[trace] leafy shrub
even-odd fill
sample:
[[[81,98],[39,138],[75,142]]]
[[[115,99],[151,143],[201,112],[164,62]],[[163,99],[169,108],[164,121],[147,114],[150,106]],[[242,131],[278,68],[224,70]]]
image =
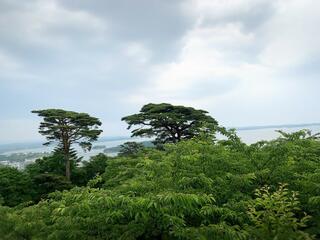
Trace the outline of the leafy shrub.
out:
[[[134,157],[105,158],[101,156],[96,158],[89,169],[92,169],[92,178],[98,172],[98,176],[89,181],[89,187],[77,187],[70,190],[49,194],[49,199],[40,201],[37,205],[14,208],[0,207],[1,218],[0,231],[4,239],[184,239],[301,239],[320,238],[320,144],[318,139],[304,131],[296,133],[284,134],[276,140],[248,145],[244,144],[236,137],[230,140],[213,142],[205,138],[196,139],[165,145],[163,151],[149,149]],[[287,183],[279,188],[279,182]]]

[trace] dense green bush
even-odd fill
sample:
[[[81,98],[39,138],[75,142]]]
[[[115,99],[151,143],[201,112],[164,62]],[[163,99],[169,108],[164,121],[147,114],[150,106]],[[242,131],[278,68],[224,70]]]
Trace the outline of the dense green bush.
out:
[[[15,206],[21,203],[31,201],[34,194],[31,180],[29,176],[25,173],[20,171],[15,168],[11,167],[3,166],[0,165],[0,200],[4,205],[11,206]]]
[[[60,192],[51,193],[48,199],[31,206],[11,208],[0,207],[0,235],[5,239],[185,239],[279,239],[314,239],[320,237],[320,143],[316,136],[312,136],[306,130],[291,134],[284,133],[276,140],[248,145],[244,144],[235,136],[227,140],[215,142],[202,138],[166,145],[164,151],[149,149],[134,157],[119,157],[106,159],[102,156],[96,158],[89,169],[94,169],[91,174],[93,178],[86,187],[78,187]],[[105,171],[96,170],[105,167]]]
[[[107,161],[112,158],[107,156],[101,153],[97,155],[90,158],[90,161],[83,161],[82,166],[74,169],[73,171],[73,175],[71,179],[74,184],[78,186],[83,186],[87,185],[88,182],[95,177],[104,173],[106,169]]]

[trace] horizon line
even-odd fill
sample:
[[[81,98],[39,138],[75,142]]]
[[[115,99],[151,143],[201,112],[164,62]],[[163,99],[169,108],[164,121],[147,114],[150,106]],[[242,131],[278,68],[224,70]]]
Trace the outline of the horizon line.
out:
[[[320,126],[320,122],[318,122],[313,123],[309,123],[289,124],[284,124],[264,125],[255,125],[251,126],[233,127],[225,127],[228,129],[234,129],[237,131],[246,131],[263,129],[282,128],[294,128],[301,127],[316,126]],[[130,139],[133,138],[129,135],[122,135],[118,136],[115,135],[111,136],[102,136],[96,141],[98,142],[104,139],[115,140],[128,139],[126,138]],[[34,144],[41,143],[41,139],[37,140],[33,139],[35,140],[27,140],[24,142],[17,142],[1,143],[0,141],[0,145],[5,145],[24,144]]]

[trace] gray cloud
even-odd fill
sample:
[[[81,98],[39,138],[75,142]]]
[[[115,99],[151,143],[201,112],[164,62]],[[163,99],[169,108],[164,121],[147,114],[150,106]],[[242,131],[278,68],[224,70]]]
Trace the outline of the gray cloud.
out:
[[[104,19],[108,27],[110,37],[119,41],[133,41],[142,42],[146,47],[150,48],[155,56],[154,61],[167,60],[174,56],[177,51],[179,42],[181,38],[193,23],[192,18],[185,12],[183,7],[188,1],[177,0],[173,1],[167,0],[140,0],[136,1],[124,0],[114,1],[110,0],[104,1],[95,0],[89,2],[84,0],[76,1],[66,0],[68,1],[60,1],[60,4],[68,9],[87,12],[102,19]]]
[[[217,9],[209,15],[209,14],[204,17],[202,23],[205,26],[220,25],[224,25],[230,23],[238,23],[242,26],[244,31],[248,31],[250,32],[255,31],[272,17],[276,10],[275,1],[261,0],[257,0],[255,1],[245,1],[241,4],[228,4],[221,2],[220,6],[225,5],[222,7]],[[242,3],[239,0],[238,3]]]
[[[319,18],[315,10],[318,5],[314,0],[305,0],[302,5],[296,0],[281,1],[253,0],[226,1],[214,0],[137,0],[102,1],[40,0],[21,1],[15,0],[0,0],[0,105],[1,111],[0,128],[16,127],[25,120],[32,130],[25,133],[24,139],[37,138],[36,124],[38,120],[29,112],[33,109],[56,107],[88,112],[103,119],[106,136],[128,134],[120,120],[122,116],[138,111],[141,105],[151,101],[158,102],[163,101],[189,105],[208,110],[223,123],[233,126],[291,122],[316,122],[320,117],[319,107],[314,103],[317,96],[315,89],[319,89],[319,33],[314,32]],[[9,138],[8,134],[0,134],[0,142]],[[17,130],[12,138],[20,139]]]

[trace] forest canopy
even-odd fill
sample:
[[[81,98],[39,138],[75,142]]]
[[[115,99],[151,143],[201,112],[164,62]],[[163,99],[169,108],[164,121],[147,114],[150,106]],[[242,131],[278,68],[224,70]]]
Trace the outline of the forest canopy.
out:
[[[207,111],[195,109],[191,107],[177,106],[166,103],[157,104],[151,103],[142,107],[139,113],[128,116],[122,118],[122,121],[128,122],[128,130],[135,126],[137,127],[132,132],[132,137],[155,137],[155,143],[175,143],[185,139],[190,139],[201,134],[211,135],[214,136],[218,132],[224,133],[225,129],[219,126],[217,121],[213,117],[209,116]]]
[[[1,239],[120,239],[246,239],[250,240],[273,239],[320,239],[320,145],[319,136],[307,130],[292,133],[280,132],[280,137],[270,141],[262,141],[252,144],[247,144],[241,141],[234,131],[228,131],[226,139],[218,140],[209,133],[196,134],[191,137],[185,137],[177,141],[169,141],[160,148],[149,147],[131,142],[125,143],[120,147],[121,153],[114,158],[101,154],[93,157],[87,162],[76,160],[71,163],[72,174],[70,180],[65,177],[65,163],[63,153],[57,151],[48,156],[38,159],[21,171],[10,167],[0,166],[0,233]]]

